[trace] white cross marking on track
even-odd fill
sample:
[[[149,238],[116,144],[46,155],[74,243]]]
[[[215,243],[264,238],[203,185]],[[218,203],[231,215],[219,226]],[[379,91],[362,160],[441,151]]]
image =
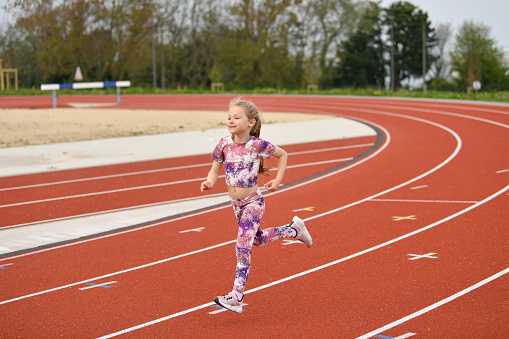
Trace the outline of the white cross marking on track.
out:
[[[116,283],[116,281],[112,281],[110,282],[102,283],[98,284],[94,283],[87,283],[87,284],[92,286],[82,287],[84,288],[79,288],[80,290],[84,290],[98,287],[109,288],[112,286],[107,286],[114,283]],[[94,285],[91,285],[92,284]]]
[[[291,212],[307,211],[313,211],[315,207],[305,207],[307,208],[302,208],[294,210]]]
[[[428,253],[426,254],[421,255],[417,254],[406,254],[409,256],[413,256],[412,258],[408,258],[408,260],[415,260],[423,258],[429,258],[434,259],[439,257],[433,256],[437,254],[438,253]]]
[[[417,219],[415,215],[409,215],[411,216],[401,217],[397,216],[393,216],[394,221],[407,220],[415,220]]]
[[[422,186],[411,187],[410,189],[414,190],[417,189],[426,188],[429,186],[427,185],[420,185]]]
[[[187,230],[180,231],[179,233],[197,232],[201,232],[206,228],[204,227],[198,227],[200,228],[196,228]]]
[[[291,240],[285,239],[284,238],[283,243],[284,246],[289,245],[298,244],[302,244],[302,242],[297,240]]]

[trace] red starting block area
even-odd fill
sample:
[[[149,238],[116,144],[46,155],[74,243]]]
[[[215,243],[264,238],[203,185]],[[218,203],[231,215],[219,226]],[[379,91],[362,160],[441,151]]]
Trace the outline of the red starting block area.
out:
[[[509,106],[483,103],[359,98],[291,96],[253,96],[255,103],[264,111],[297,112],[334,115],[358,120],[377,130],[377,136],[284,146],[292,154],[282,187],[274,193],[265,193],[266,209],[261,228],[284,225],[297,213],[306,223],[315,243],[308,249],[299,242],[280,241],[253,250],[253,262],[241,315],[215,307],[213,297],[229,292],[234,278],[236,225],[231,206],[224,203],[114,231],[6,255],[0,258],[0,337],[159,338],[169,337],[204,338],[226,337],[391,338],[503,338],[509,333],[509,227]],[[202,199],[196,179],[205,176],[209,169],[192,165],[210,162],[210,154],[203,155],[0,178],[1,236],[11,225],[42,223],[46,220],[179,199]],[[124,95],[120,109],[225,110],[231,96]],[[0,107],[51,107],[51,98],[1,98]],[[100,102],[104,97],[81,96],[79,102]],[[224,182],[218,181],[212,194],[225,192]],[[60,96],[58,101],[64,106],[77,97]],[[170,171],[146,171],[163,168],[175,168]],[[119,192],[108,194],[94,194],[108,190]],[[144,189],[122,189],[146,185]]]

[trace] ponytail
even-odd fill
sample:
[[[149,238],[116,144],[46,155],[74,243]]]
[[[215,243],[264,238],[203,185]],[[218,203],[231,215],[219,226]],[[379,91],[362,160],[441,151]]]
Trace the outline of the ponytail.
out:
[[[259,138],[261,129],[261,116],[259,111],[252,101],[244,100],[240,97],[233,99],[230,103],[229,107],[238,106],[243,108],[249,120],[253,119],[255,120],[255,124],[250,131],[250,135]],[[264,167],[264,158],[260,158],[260,162],[259,173],[260,174],[267,176],[269,175],[268,172],[270,168]]]

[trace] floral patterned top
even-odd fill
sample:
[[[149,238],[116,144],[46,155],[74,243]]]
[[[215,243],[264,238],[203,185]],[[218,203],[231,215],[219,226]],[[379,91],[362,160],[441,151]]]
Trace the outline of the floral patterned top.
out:
[[[257,184],[260,161],[260,157],[269,158],[273,155],[276,146],[262,139],[251,136],[249,140],[244,144],[238,144],[233,141],[233,136],[228,136],[220,139],[211,156],[215,160],[219,162],[224,162],[226,183],[230,186],[246,188],[251,187]]]

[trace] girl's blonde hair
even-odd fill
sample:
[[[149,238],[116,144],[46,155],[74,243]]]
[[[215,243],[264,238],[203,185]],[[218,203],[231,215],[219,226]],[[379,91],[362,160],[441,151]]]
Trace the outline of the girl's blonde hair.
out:
[[[261,129],[261,114],[256,106],[253,102],[249,100],[244,100],[241,96],[230,101],[229,108],[231,108],[235,106],[242,107],[247,116],[249,120],[253,119],[255,120],[255,124],[250,131],[250,135],[259,138]],[[264,167],[264,158],[260,158],[260,164],[259,173],[268,176],[269,168]]]

